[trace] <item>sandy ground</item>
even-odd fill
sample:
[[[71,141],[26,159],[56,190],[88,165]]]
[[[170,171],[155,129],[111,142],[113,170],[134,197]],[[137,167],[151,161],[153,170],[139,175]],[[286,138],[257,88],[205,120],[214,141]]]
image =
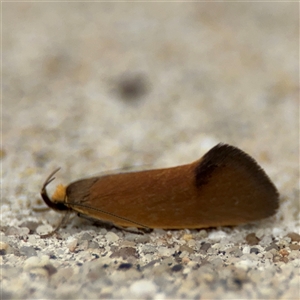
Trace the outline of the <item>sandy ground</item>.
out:
[[[283,2],[245,3],[131,3],[2,2],[2,58],[1,237],[1,299],[95,299],[99,298],[150,299],[299,299],[300,238],[299,233],[299,58],[299,4]],[[98,227],[76,216],[52,238],[42,239],[39,234],[49,231],[59,223],[61,215],[53,211],[38,213],[32,208],[43,205],[39,193],[42,183],[55,168],[62,167],[50,189],[58,183],[66,184],[77,179],[112,170],[138,166],[148,168],[174,166],[194,161],[219,142],[235,145],[253,156],[265,170],[280,192],[280,208],[276,216],[264,221],[233,228],[217,228],[206,230],[155,231],[140,235],[113,228]]]

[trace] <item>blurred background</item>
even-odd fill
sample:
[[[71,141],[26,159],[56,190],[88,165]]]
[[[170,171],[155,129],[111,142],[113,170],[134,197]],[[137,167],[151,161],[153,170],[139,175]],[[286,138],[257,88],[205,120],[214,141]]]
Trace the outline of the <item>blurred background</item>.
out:
[[[36,217],[31,206],[39,203],[39,191],[44,180],[55,167],[62,167],[57,180],[65,183],[103,171],[133,166],[162,167],[189,163],[199,158],[214,145],[220,142],[230,143],[246,151],[262,165],[280,190],[285,208],[281,214],[282,220],[291,221],[296,214],[299,161],[298,156],[298,117],[299,51],[298,4],[282,2],[242,3],[127,3],[7,2],[2,4],[2,143],[1,147],[3,223],[12,225],[21,223],[22,218]]]

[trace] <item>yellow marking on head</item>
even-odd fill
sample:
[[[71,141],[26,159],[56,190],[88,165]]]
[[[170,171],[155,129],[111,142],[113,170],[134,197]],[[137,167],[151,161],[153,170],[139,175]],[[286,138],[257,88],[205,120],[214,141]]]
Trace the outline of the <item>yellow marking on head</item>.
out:
[[[56,189],[52,197],[52,201],[55,202],[63,202],[65,200],[66,194],[66,186],[65,186],[61,184],[57,185]]]

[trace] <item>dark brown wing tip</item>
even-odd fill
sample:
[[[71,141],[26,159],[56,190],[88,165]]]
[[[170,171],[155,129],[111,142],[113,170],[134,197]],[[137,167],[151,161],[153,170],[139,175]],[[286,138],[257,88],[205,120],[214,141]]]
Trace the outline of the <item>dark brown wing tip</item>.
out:
[[[225,165],[231,165],[237,168],[242,168],[248,172],[259,184],[261,186],[267,191],[269,200],[273,208],[271,215],[278,209],[279,205],[279,193],[277,189],[271,180],[265,172],[253,158],[249,155],[243,151],[236,147],[227,144],[219,143],[206,153],[200,160],[198,164],[195,169],[196,185],[198,187],[207,183],[215,169]]]
[[[69,208],[62,203],[56,203],[52,201],[49,197],[47,193],[46,187],[56,178],[54,177],[53,176],[61,169],[59,168],[58,168],[55,170],[48,176],[43,185],[40,193],[42,198],[48,207],[54,210],[61,211],[69,210]]]

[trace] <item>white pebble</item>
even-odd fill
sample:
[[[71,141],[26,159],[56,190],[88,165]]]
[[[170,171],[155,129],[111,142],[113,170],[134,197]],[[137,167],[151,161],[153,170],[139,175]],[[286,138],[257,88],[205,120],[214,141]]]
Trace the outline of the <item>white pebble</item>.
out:
[[[292,264],[296,267],[300,267],[300,259],[296,259],[292,261]]]
[[[250,252],[250,246],[244,246],[243,251],[242,249],[243,254],[249,254]]]
[[[265,230],[263,229],[258,229],[255,233],[256,237],[260,239],[265,235]]]
[[[161,247],[157,249],[159,250],[158,251],[159,255],[168,257],[172,255],[175,251],[174,249],[165,247]]]
[[[119,240],[119,236],[116,234],[112,232],[108,232],[105,236],[107,241],[112,243],[117,241]]]
[[[53,231],[53,227],[49,225],[41,225],[37,227],[36,230],[37,234],[42,235],[50,233]]]
[[[154,295],[156,291],[156,286],[152,281],[146,280],[141,280],[134,282],[130,287],[130,292],[138,297],[150,297]]]
[[[223,241],[221,240],[227,237],[227,235],[224,231],[220,230],[219,231],[215,231],[210,233],[209,236],[210,239],[217,241]]]
[[[275,227],[274,229],[273,227],[272,234],[275,236],[280,236],[284,233],[283,232],[282,228],[279,228]]]
[[[32,245],[36,245],[37,242],[35,236],[33,235],[29,235],[28,238],[27,242]]]
[[[66,242],[67,244],[67,246],[70,252],[74,252],[76,248],[78,243],[78,239],[77,239],[73,237],[69,237]]]
[[[253,261],[248,259],[249,260],[241,260],[236,262],[235,266],[242,269],[247,270],[250,268],[254,268],[256,266],[257,262]]]
[[[33,268],[40,267],[42,267],[50,263],[49,258],[49,256],[45,255],[44,255],[40,257],[35,256],[29,257],[29,258],[25,260],[24,265],[24,270],[29,270]]]

